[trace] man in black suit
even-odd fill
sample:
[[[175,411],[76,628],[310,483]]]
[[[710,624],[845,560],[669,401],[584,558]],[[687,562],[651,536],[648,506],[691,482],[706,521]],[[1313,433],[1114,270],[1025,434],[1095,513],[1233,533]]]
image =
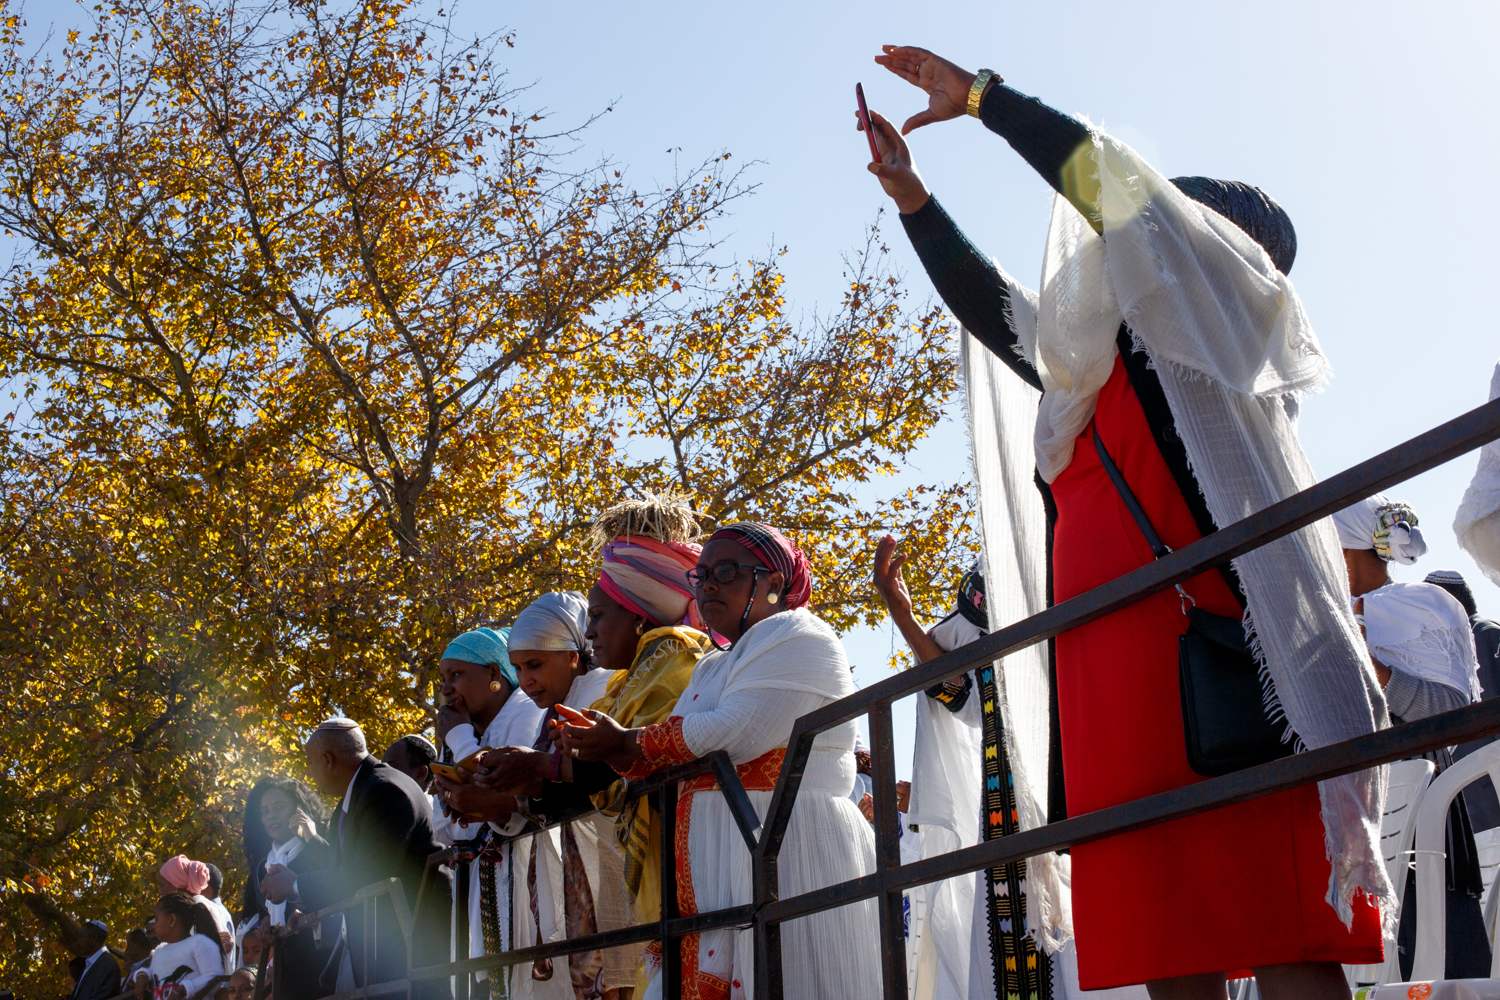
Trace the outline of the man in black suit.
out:
[[[121,993],[121,977],[119,965],[107,947],[108,927],[102,921],[89,920],[83,926],[76,952],[85,963],[82,973],[71,995],[69,1000],[105,1000]]]
[[[400,878],[408,907],[415,907],[427,856],[440,849],[434,839],[430,800],[409,776],[369,755],[362,730],[350,719],[331,719],[321,724],[304,746],[309,772],[317,788],[325,794],[343,796],[330,823],[334,865],[300,875],[276,865],[261,883],[262,892],[271,903],[295,899],[298,910],[310,914],[354,895],[358,890],[392,877]],[[347,945],[355,983],[361,986],[403,978],[406,968],[406,950],[390,895],[382,895],[374,915],[375,955],[365,956],[364,906],[345,911]],[[445,873],[434,867],[422,899],[420,912],[413,913],[412,966],[436,964],[445,960],[451,892]]]

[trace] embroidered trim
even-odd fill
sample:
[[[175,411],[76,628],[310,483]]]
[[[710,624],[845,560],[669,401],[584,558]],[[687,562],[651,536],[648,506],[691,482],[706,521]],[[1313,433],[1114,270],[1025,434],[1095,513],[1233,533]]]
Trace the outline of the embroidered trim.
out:
[[[786,753],[785,748],[776,748],[751,761],[736,767],[736,772],[746,791],[774,791]],[[683,781],[679,793],[685,796],[693,793],[718,789],[717,781],[711,773]]]
[[[693,887],[689,840],[693,796],[696,792],[713,791],[718,787],[714,776],[709,773],[681,783],[677,805],[674,845],[677,861],[677,898],[679,914],[685,916],[698,913]],[[682,988],[684,1000],[728,1000],[731,994],[728,982],[699,969],[700,935],[690,933],[681,939]],[[786,754],[785,748],[777,748],[735,768],[746,790],[769,791],[774,789]],[[647,946],[647,954],[660,962],[660,948],[658,942]]]
[[[654,724],[643,728],[639,740],[645,763],[653,771],[669,765],[687,763],[697,759],[697,755],[690,750],[683,736],[683,720],[681,716],[672,716],[664,722]]]

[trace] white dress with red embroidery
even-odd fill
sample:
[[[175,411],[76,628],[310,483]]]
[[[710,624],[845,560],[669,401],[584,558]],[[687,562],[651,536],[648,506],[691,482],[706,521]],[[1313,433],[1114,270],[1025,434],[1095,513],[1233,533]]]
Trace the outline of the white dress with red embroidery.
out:
[[[854,692],[849,666],[840,642],[829,626],[806,609],[779,613],[753,626],[729,652],[709,652],[699,661],[671,719],[645,729],[640,743],[648,758],[644,770],[690,761],[717,749],[726,751],[738,769],[751,803],[764,820],[795,719]],[[854,783],[855,722],[824,732],[814,743],[780,856],[780,892],[783,899],[874,872],[873,830],[848,797]],[[873,900],[785,923],[782,930],[784,994],[790,1000],[876,996],[880,991],[879,932]],[[750,856],[725,802],[710,778],[683,783],[677,817],[678,906],[683,915],[746,904],[752,899]],[[683,1000],[736,1000],[753,995],[753,949],[751,931],[720,930],[689,936],[682,941]],[[659,966],[642,1000],[661,1000]]]

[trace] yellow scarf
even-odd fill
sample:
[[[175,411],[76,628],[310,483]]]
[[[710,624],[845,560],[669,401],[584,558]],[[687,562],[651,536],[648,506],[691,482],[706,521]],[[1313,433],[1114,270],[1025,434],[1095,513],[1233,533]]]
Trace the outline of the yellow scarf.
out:
[[[627,728],[641,728],[667,719],[689,681],[697,660],[711,648],[707,635],[689,628],[673,626],[651,630],[640,637],[635,660],[629,669],[614,673],[604,695],[590,707],[606,714]],[[631,924],[658,921],[660,913],[659,829],[646,797],[625,804],[625,782],[621,780],[591,797],[595,805],[603,814],[615,817],[615,835],[624,852],[626,885],[631,899]]]

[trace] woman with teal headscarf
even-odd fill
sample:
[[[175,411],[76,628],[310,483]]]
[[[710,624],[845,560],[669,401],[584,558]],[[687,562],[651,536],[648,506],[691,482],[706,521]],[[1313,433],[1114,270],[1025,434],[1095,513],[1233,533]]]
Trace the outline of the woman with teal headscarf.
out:
[[[443,703],[437,714],[437,732],[446,759],[461,761],[482,748],[529,744],[541,724],[542,710],[520,690],[507,648],[509,629],[476,628],[453,639],[440,660]],[[511,850],[508,846],[491,848],[469,865],[469,958],[510,949]],[[453,842],[488,839],[493,830],[512,834],[521,822],[513,814],[513,798],[477,785],[435,778],[434,824],[442,828],[445,814],[448,835]]]

